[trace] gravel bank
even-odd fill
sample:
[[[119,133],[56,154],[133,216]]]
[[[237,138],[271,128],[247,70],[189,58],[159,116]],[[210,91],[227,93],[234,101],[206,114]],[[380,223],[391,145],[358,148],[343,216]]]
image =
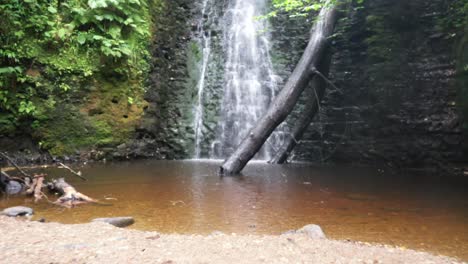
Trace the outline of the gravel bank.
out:
[[[323,239],[312,239],[304,235],[297,234],[276,236],[263,236],[214,234],[209,236],[191,235],[169,235],[125,229],[120,229],[104,223],[94,223],[74,225],[66,225],[55,223],[49,223],[27,222],[0,216],[0,263],[167,263],[327,263],[461,263],[454,259],[415,251],[378,245],[370,245],[362,243],[338,241]]]

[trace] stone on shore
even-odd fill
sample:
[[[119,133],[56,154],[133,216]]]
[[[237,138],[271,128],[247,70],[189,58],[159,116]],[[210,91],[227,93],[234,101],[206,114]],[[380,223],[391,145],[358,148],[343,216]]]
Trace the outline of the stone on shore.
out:
[[[309,224],[311,225],[307,225],[296,231],[296,233],[302,234],[306,234],[309,237],[315,239],[325,239],[326,237],[321,227],[317,225],[313,224]]]
[[[126,227],[131,225],[135,222],[133,217],[113,217],[111,218],[97,218],[92,220],[92,222],[101,222],[110,224],[114,226],[122,228],[122,227]]]
[[[1,215],[5,215],[10,217],[25,216],[30,216],[34,214],[34,210],[32,208],[21,206],[17,206],[15,207],[11,207],[7,208],[0,212]]]

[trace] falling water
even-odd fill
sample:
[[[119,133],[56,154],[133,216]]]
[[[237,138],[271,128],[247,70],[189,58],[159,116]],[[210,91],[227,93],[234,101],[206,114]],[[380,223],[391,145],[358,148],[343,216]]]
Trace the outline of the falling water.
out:
[[[253,127],[266,110],[275,94],[277,87],[278,77],[274,73],[270,57],[267,29],[268,24],[266,20],[257,18],[265,14],[266,6],[266,0],[232,0],[225,14],[224,43],[226,55],[224,97],[222,107],[222,113],[219,132],[217,139],[213,144],[213,158],[223,158],[231,154]],[[278,135],[274,134],[257,156],[256,159],[269,159],[271,154],[278,142]]]
[[[211,53],[211,30],[205,28],[206,20],[211,20],[213,16],[213,0],[203,0],[201,10],[201,17],[197,24],[197,32],[196,37],[197,43],[202,49],[202,58],[200,70],[200,75],[199,80],[197,86],[198,93],[197,98],[197,103],[194,110],[195,114],[194,122],[195,134],[195,158],[197,159],[201,158],[201,145],[203,141],[203,135],[202,131],[203,127],[204,95],[207,68]]]
[[[211,145],[211,152],[209,158],[223,159],[230,155],[252,128],[258,120],[265,112],[276,93],[278,84],[281,80],[274,72],[270,57],[268,27],[268,21],[257,18],[265,14],[267,0],[230,0],[222,17],[216,18],[221,20],[223,25],[223,38],[222,42],[224,57],[224,78],[223,87],[215,87],[224,91],[219,116],[219,122],[217,126],[215,138],[211,143],[204,133],[204,107],[206,96],[207,68],[211,64],[212,50],[212,29],[208,28],[209,21],[218,14],[211,10],[215,0],[202,0],[202,15],[197,27],[197,40],[202,48],[202,57],[200,63],[200,78],[198,84],[198,101],[194,111],[195,115],[194,125],[195,131],[195,158],[206,158],[206,153],[202,153],[202,146]],[[268,159],[279,145],[282,133],[280,129],[272,135],[255,159]]]

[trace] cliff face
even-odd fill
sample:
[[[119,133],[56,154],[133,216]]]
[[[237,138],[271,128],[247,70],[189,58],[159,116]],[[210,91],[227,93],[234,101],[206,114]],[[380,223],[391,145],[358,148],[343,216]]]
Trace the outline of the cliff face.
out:
[[[461,113],[468,114],[467,79],[468,52],[466,48],[468,41],[459,30],[443,28],[442,21],[452,18],[447,1],[401,0],[368,0],[364,8],[354,9],[340,22],[338,31],[332,42],[333,62],[329,76],[341,91],[328,90],[320,112],[293,154],[294,160],[315,161],[351,162],[369,164],[383,163],[399,166],[424,166],[466,161],[468,121]],[[91,89],[91,93],[76,96],[76,104],[63,106],[85,105],[81,108],[56,111],[63,114],[86,115],[104,124],[106,129],[96,130],[83,129],[88,136],[83,148],[77,149],[77,155],[93,150],[96,158],[112,158],[121,159],[145,157],[176,159],[192,157],[194,149],[193,109],[197,100],[201,47],[196,40],[201,6],[198,0],[159,1],[152,8],[153,39],[150,47],[151,59],[144,101],[129,110],[125,98],[114,88],[127,85],[116,81],[105,89]],[[290,18],[281,15],[271,21],[272,59],[276,71],[285,81],[302,54],[313,18]],[[206,16],[201,19],[205,26],[211,29],[212,41],[212,60],[207,69],[206,97],[204,101],[205,117],[203,126],[205,142],[202,151],[207,153],[216,132],[222,95],[224,57],[222,50],[222,24],[217,20]],[[70,128],[62,122],[70,119],[58,116],[48,129],[54,133],[50,140],[56,143],[66,142],[74,135],[81,140],[81,129],[74,129],[73,133],[53,127]],[[12,151],[20,149],[35,152],[35,144],[26,136],[0,137],[3,148]],[[213,11],[219,19],[221,17],[227,1],[214,1]],[[289,127],[294,125],[294,117],[300,114],[309,88],[288,122]],[[96,137],[103,134],[102,144],[95,145]],[[80,124],[74,118],[70,124]],[[18,141],[25,142],[21,147]],[[106,122],[120,118],[115,122]]]
[[[440,18],[447,15],[444,1],[400,1],[381,0],[368,2],[366,8],[355,12],[341,22],[338,35],[334,41],[334,52],[331,77],[340,89],[341,93],[329,92],[322,106],[321,114],[314,122],[296,152],[296,159],[317,161],[326,160],[362,163],[384,163],[401,166],[440,165],[447,162],[463,162],[463,151],[461,146],[464,140],[457,89],[456,74],[455,46],[457,38],[450,33],[443,32],[439,25]]]
[[[196,10],[193,1],[181,0],[165,1],[165,2],[153,16],[153,23],[155,28],[153,40],[151,44],[151,56],[149,78],[147,82],[147,92],[144,99],[148,102],[145,114],[137,128],[136,139],[132,142],[119,146],[118,150],[112,154],[115,158],[138,157],[153,157],[163,159],[167,158],[171,159],[182,158],[185,152],[185,130],[190,130],[190,116],[184,115],[191,107],[190,103],[194,88],[186,84],[189,74],[187,63],[187,47],[191,37],[191,20]]]
[[[194,151],[195,138],[194,123],[194,109],[198,99],[198,85],[201,69],[203,48],[200,42],[202,32],[198,32],[199,23],[211,30],[211,47],[210,62],[206,70],[204,106],[205,121],[203,125],[204,134],[207,142],[213,139],[215,135],[215,128],[218,121],[218,110],[222,96],[222,89],[224,57],[221,44],[222,35],[222,26],[219,22],[225,5],[224,1],[214,1],[208,8],[205,15],[201,18],[202,10],[202,1],[178,0],[167,1],[162,10],[154,17],[155,35],[151,50],[152,57],[151,64],[152,68],[149,74],[148,87],[145,99],[148,103],[148,107],[137,129],[136,138],[129,143],[121,145],[117,151],[113,152],[112,156],[117,158],[138,157],[148,157],[162,159],[177,159],[192,158]],[[204,144],[205,152],[209,145]]]
[[[350,162],[370,164],[380,163],[401,166],[439,165],[443,163],[463,161],[463,122],[459,105],[465,100],[460,98],[456,77],[456,45],[461,39],[439,25],[442,18],[449,15],[445,1],[431,1],[377,0],[367,2],[365,8],[352,10],[340,23],[338,32],[333,40],[333,62],[330,77],[342,91],[329,91],[318,115],[293,155],[295,160]],[[124,147],[116,156],[151,156],[161,158],[190,158],[194,149],[193,108],[196,98],[197,68],[200,58],[200,49],[193,40],[198,8],[195,3],[184,0],[171,1],[166,7],[168,16],[156,19],[156,26],[160,25],[153,47],[153,67],[146,99],[149,103],[135,142]],[[305,45],[312,18],[289,18],[282,16],[272,20],[272,59],[277,71],[285,80],[299,58]],[[211,26],[215,35],[212,55],[216,61],[210,65],[206,90],[210,96],[203,106],[208,110],[204,125],[207,143],[213,135],[218,119],[217,113],[221,95],[223,55],[219,40],[223,35],[215,20]],[[217,9],[221,16],[224,3],[219,3]],[[301,103],[292,116],[300,115]],[[293,126],[294,118],[289,118],[288,124]],[[306,94],[302,100],[307,100]]]

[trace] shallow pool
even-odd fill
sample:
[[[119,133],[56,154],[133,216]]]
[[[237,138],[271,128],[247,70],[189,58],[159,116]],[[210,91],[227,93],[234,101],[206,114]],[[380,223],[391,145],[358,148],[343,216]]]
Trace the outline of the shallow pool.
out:
[[[282,166],[254,163],[249,165],[241,177],[221,177],[216,174],[220,163],[197,161],[137,161],[139,162],[94,165],[78,168],[90,181],[84,182],[62,169],[53,168],[39,169],[53,177],[66,177],[79,191],[101,201],[104,205],[84,205],[71,209],[62,208],[43,201],[35,205],[29,198],[3,196],[0,200],[0,208],[17,205],[28,205],[36,210],[35,217],[63,223],[82,223],[98,217],[133,216],[137,221],[131,228],[145,230],[154,230],[166,233],[194,233],[207,234],[216,230],[228,233],[249,234],[277,234],[312,223],[321,225],[328,236],[335,239],[348,239],[382,243],[433,252],[468,260],[468,178],[457,179],[427,175],[423,173],[388,174],[374,169],[338,168],[320,168],[301,164]],[[54,195],[49,195],[49,200],[55,200]]]

